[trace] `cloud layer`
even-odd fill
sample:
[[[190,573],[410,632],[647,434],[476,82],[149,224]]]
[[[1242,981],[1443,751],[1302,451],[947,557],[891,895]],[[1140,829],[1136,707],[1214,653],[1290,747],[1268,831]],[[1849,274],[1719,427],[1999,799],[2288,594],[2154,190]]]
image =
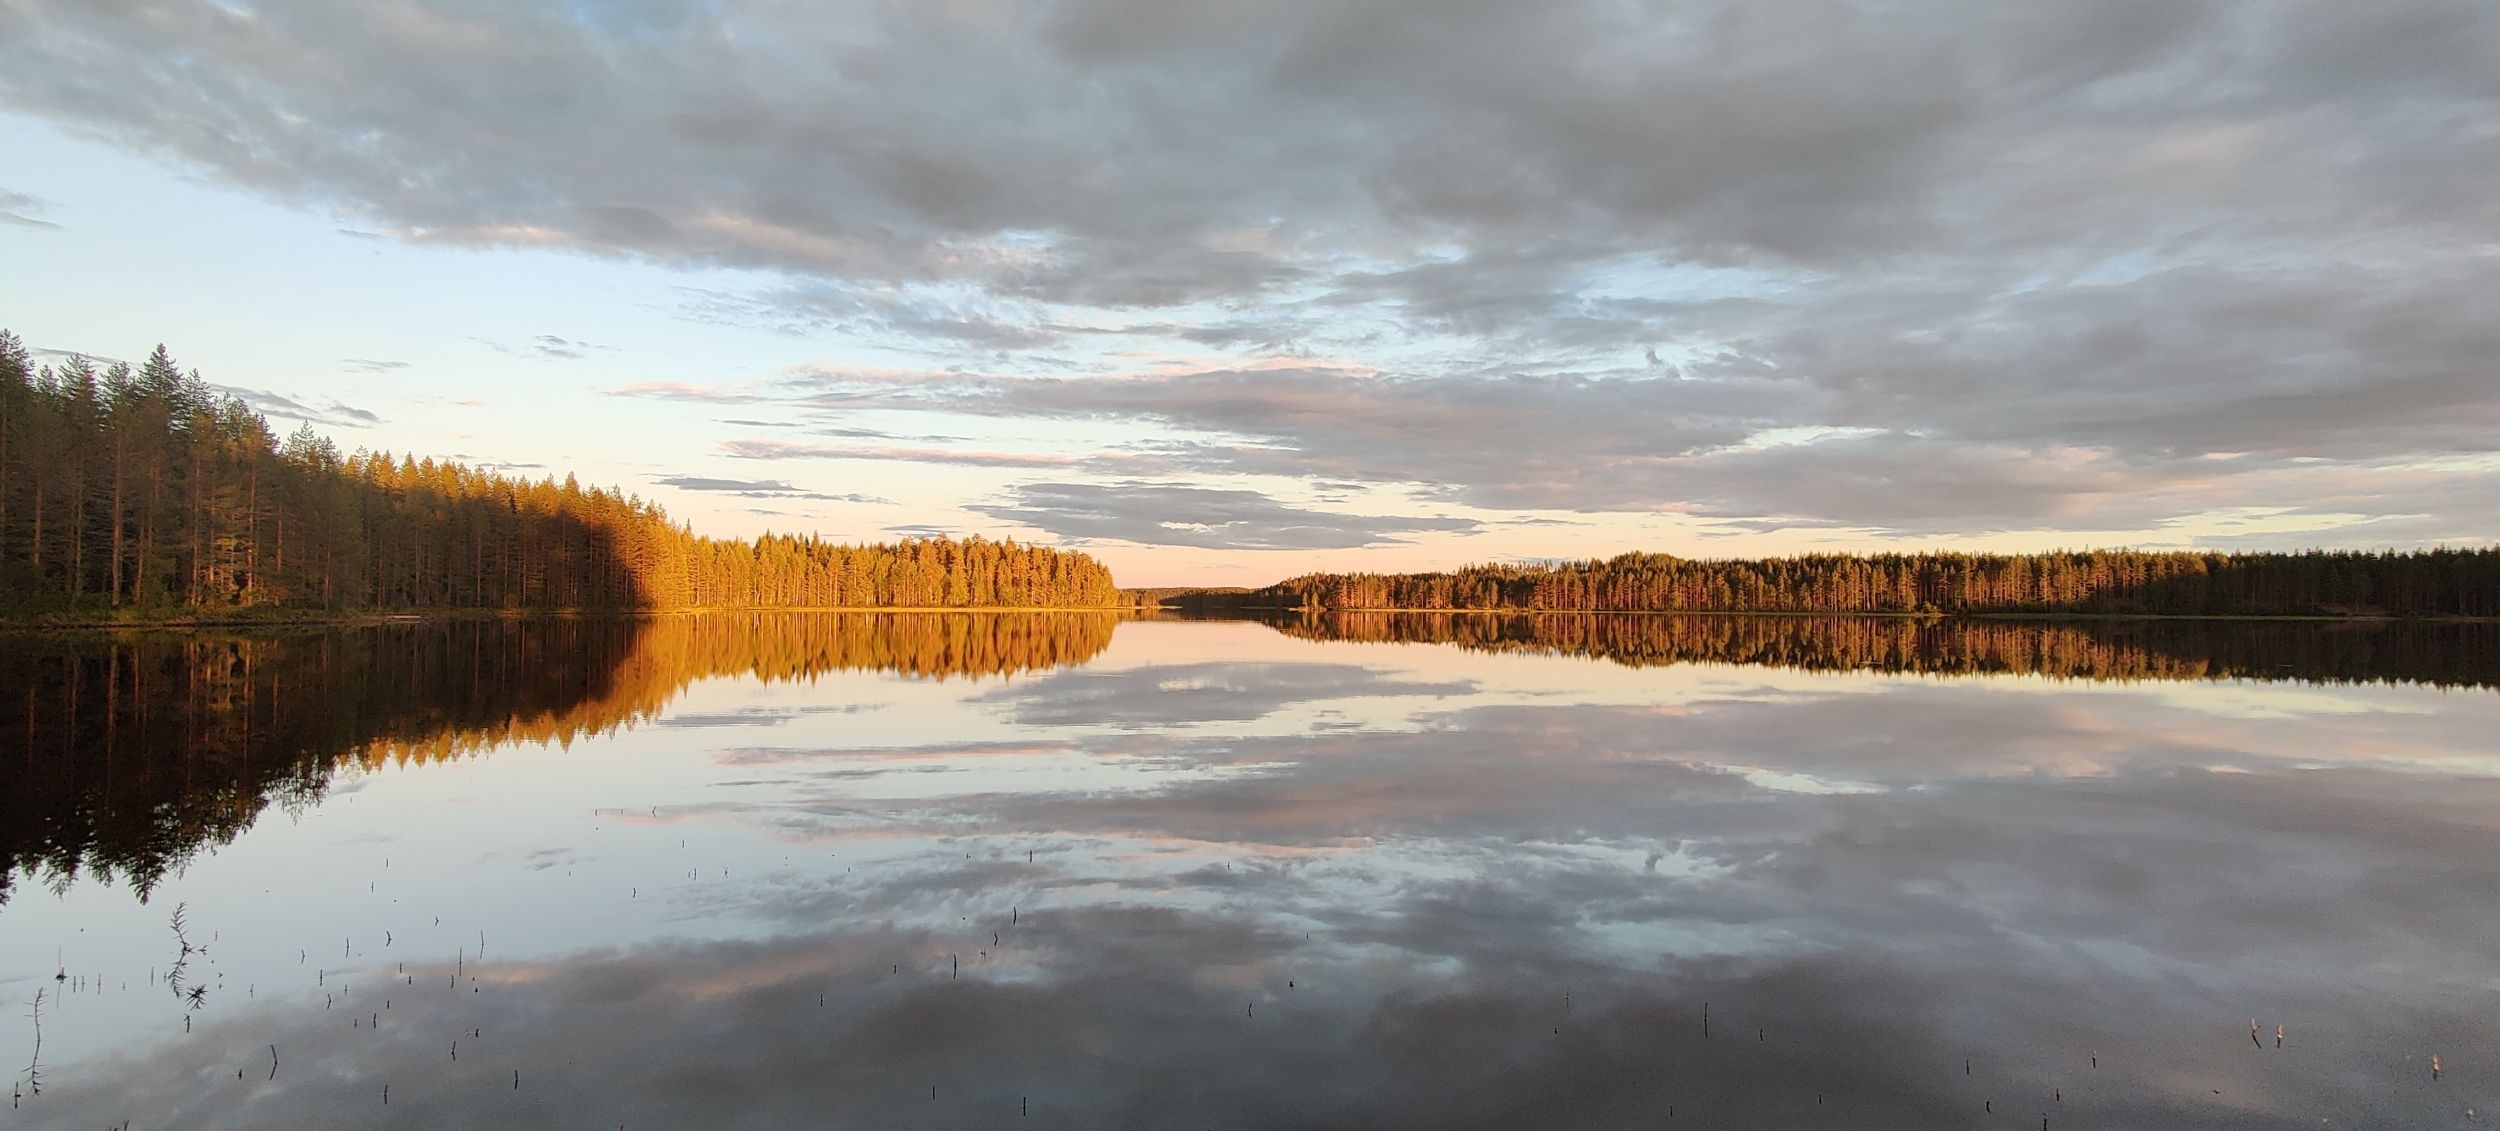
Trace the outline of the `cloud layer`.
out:
[[[1167,467],[1090,467],[1084,493],[1143,476],[1211,493],[1259,489],[1223,477],[1282,476],[1407,487],[1478,508],[1682,513],[1744,530],[1808,524],[1882,537],[2036,530],[2240,537],[2226,517],[2262,510],[2285,536],[2371,544],[2479,539],[2500,524],[2500,395],[2488,298],[2500,283],[2500,14],[2478,0],[2143,0],[2015,6],[1959,1],[1901,10],[1845,0],[1650,6],[1291,0],[1258,8],[1166,0],[649,4],[632,5],[19,0],[0,7],[0,103],[412,244],[545,249],[761,273],[748,291],[688,290],[685,316],[938,358],[926,381],[815,389],[938,411],[1175,431]],[[1072,498],[1059,468],[1081,456],[953,458],[996,471],[1054,469],[983,506],[1062,535],[1248,549],[1258,543],[1166,524],[1167,497]],[[1363,546],[1400,533],[1335,515],[1358,533],[1288,537],[1277,544]],[[526,357],[581,358],[599,348],[552,336],[495,348]],[[742,441],[743,458],[830,457],[833,451]],[[913,448],[845,458],[929,459]]]

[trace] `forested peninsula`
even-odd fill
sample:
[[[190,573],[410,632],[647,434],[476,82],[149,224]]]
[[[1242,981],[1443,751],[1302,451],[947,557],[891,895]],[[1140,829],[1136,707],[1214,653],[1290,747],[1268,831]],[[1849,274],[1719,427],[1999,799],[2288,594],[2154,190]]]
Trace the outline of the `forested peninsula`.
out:
[[[2500,548],[2395,552],[2228,553],[2099,551],[2014,555],[1938,553],[1705,560],[1636,552],[1602,560],[1538,565],[1479,565],[1451,572],[1404,574],[1309,574],[1224,601],[1244,607],[1269,609],[1812,613],[1839,614],[2500,617]]]
[[[166,619],[268,612],[639,610],[702,608],[1108,607],[1121,601],[1108,569],[1087,555],[1001,540],[936,538],[877,545],[841,545],[806,536],[768,536],[752,541],[700,537],[636,495],[549,478],[531,481],[447,462],[368,452],[345,454],[307,425],[281,441],[264,418],[177,365],[161,345],[138,367],[74,357],[37,368],[21,339],[0,330],[0,617]]]

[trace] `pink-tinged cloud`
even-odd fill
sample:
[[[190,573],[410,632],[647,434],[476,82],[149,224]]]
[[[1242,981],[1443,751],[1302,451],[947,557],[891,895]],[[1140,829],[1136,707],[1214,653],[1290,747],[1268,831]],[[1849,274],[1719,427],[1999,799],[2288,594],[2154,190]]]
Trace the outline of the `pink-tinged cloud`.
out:
[[[722,442],[720,450],[734,458],[760,460],[827,459],[930,463],[1003,468],[1067,468],[1082,462],[1078,457],[1056,454],[884,446],[838,446],[789,441],[739,439]]]

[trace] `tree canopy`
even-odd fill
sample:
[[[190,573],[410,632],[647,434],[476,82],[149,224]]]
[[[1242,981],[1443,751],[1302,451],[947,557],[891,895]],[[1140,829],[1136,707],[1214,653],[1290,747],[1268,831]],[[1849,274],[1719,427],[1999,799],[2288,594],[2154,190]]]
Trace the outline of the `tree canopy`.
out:
[[[378,452],[344,453],[308,425],[282,440],[242,402],[178,367],[162,345],[138,368],[75,357],[37,369],[21,340],[0,330],[0,606],[19,613],[94,608],[200,611],[257,607],[334,609],[627,609],[787,607],[1098,607],[1119,602],[1109,570],[1087,555],[1001,540],[939,538],[850,546],[803,535],[772,535],[751,541],[700,536],[637,496],[550,477],[533,481],[444,461]]]
[[[2179,615],[2289,615],[2500,616],[2500,549],[2387,552],[2220,553],[2107,550],[2019,555],[1939,553],[1703,560],[1634,552],[1609,559],[1546,565],[1481,564],[1449,572],[1406,574],[1310,574],[1284,581],[1243,599],[1251,606],[1332,609],[1843,613],[2067,613]]]

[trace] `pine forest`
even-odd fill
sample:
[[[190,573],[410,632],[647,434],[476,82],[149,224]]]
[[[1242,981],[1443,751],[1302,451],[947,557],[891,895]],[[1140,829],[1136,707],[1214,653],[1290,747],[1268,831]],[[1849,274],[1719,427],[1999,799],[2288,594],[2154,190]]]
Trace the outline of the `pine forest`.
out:
[[[340,449],[307,426],[282,439],[240,401],[179,368],[162,345],[137,367],[74,356],[37,368],[22,340],[0,330],[0,612],[19,614],[122,610],[198,613],[257,608],[348,610],[1007,607],[1103,607],[1120,600],[1108,570],[1087,555],[1001,540],[931,538],[884,545],[841,545],[808,536],[771,535],[752,541],[697,536],[650,501],[573,480],[527,480],[441,461]]]

